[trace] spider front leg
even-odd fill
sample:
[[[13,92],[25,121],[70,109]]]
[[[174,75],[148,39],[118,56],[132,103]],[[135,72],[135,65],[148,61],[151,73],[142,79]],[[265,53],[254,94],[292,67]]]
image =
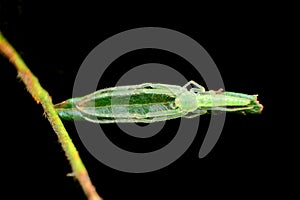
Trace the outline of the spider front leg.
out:
[[[190,91],[199,93],[203,93],[205,92],[205,88],[194,81],[192,80],[190,81],[183,86],[183,88],[187,88],[190,84],[191,86],[193,85],[197,87],[198,88],[191,88],[191,89]]]
[[[205,89],[203,88],[204,89],[195,88],[191,88],[190,91],[191,92],[198,94],[205,93]]]

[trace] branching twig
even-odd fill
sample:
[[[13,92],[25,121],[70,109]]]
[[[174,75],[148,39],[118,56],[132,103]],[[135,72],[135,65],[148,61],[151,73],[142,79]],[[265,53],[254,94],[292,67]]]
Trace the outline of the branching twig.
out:
[[[20,56],[4,37],[0,31],[0,50],[10,61],[14,65],[18,72],[18,75],[24,83],[28,91],[32,96],[36,102],[41,104],[45,112],[47,117],[56,133],[64,151],[65,151],[66,156],[70,162],[73,172],[83,189],[88,199],[92,200],[101,199],[97,193],[94,187],[91,182],[86,169],[73,143],[61,121],[54,108],[52,102],[51,98],[46,90],[42,88],[38,80],[26,65]]]

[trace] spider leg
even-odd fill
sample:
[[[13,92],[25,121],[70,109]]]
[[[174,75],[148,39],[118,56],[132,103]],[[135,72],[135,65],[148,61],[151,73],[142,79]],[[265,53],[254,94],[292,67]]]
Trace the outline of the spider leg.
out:
[[[190,81],[183,86],[183,88],[187,88],[189,85],[193,85],[197,87],[197,88],[200,92],[201,93],[205,92],[205,88],[194,81],[192,80]],[[193,89],[192,87],[191,91]],[[194,89],[193,91],[195,91]]]

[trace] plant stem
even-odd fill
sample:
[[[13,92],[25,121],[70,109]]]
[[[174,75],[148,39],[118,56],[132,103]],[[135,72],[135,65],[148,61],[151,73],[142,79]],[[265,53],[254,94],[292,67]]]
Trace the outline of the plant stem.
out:
[[[26,65],[20,56],[8,41],[4,37],[0,31],[0,50],[10,61],[15,67],[18,72],[18,76],[24,83],[28,91],[32,96],[36,102],[41,104],[52,127],[56,134],[69,161],[73,171],[74,176],[76,177],[86,195],[89,200],[100,200],[102,199],[97,193],[94,186],[92,184],[87,171],[80,157],[78,152],[66,130],[63,124],[55,110],[50,96],[46,90],[42,88],[38,80]]]

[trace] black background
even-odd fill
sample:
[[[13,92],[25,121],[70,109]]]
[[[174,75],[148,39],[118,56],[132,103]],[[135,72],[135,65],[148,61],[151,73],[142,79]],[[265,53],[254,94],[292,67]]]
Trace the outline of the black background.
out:
[[[194,11],[183,7],[175,11],[171,6],[161,9],[159,4],[148,10],[144,4],[139,8],[125,9],[121,12],[116,10],[117,4],[113,7],[83,3],[40,2],[30,3],[23,1],[0,1],[0,27],[2,32],[21,55],[32,71],[39,79],[41,84],[51,95],[55,104],[71,97],[73,85],[77,72],[83,60],[93,48],[108,37],[133,28],[151,26],[174,29],[191,37],[203,46],[215,62],[221,73],[227,90],[259,95],[259,100],[266,107],[261,115],[240,115],[228,114],[222,134],[214,149],[203,160],[197,157],[204,135],[198,134],[190,148],[176,161],[165,168],[151,173],[135,174],[120,172],[110,168],[97,161],[85,148],[78,136],[72,121],[64,123],[88,170],[91,178],[99,193],[105,200],[126,199],[199,199],[204,196],[214,197],[221,194],[223,198],[261,197],[281,194],[286,175],[280,167],[284,160],[279,145],[275,143],[279,136],[273,130],[277,125],[275,121],[278,115],[274,112],[276,105],[273,100],[278,84],[274,82],[275,70],[273,63],[278,55],[270,53],[276,47],[275,41],[279,17],[263,8],[236,11],[229,17],[226,13],[222,14],[213,9],[207,14],[199,14],[207,8],[201,6]],[[36,199],[40,196],[56,199],[86,199],[78,183],[71,177],[66,176],[71,170],[63,151],[48,121],[44,116],[41,106],[36,104],[26,90],[23,84],[16,78],[17,72],[6,59],[0,56],[1,154],[2,181],[5,185],[3,193],[17,199],[23,197]],[[113,86],[116,74],[109,74],[105,81],[105,86]],[[203,117],[204,123],[202,129],[206,128],[209,117]],[[194,77],[193,73],[185,72],[186,77]],[[147,54],[137,58],[147,60]],[[136,145],[131,141],[130,145]]]

